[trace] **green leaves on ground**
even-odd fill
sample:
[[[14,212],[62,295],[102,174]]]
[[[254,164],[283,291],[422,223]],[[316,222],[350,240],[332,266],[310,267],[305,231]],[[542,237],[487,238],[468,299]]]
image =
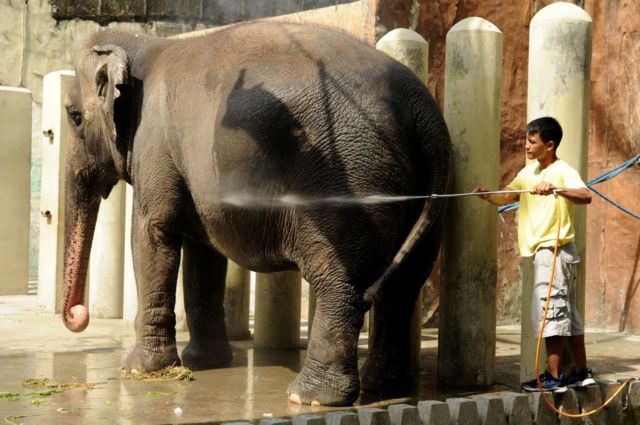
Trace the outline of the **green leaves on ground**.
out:
[[[47,378],[30,378],[21,380],[21,387],[31,389],[36,391],[22,393],[8,392],[0,392],[0,399],[11,400],[16,400],[21,398],[36,397],[49,397],[55,394],[61,393],[68,390],[80,388],[88,390],[93,389],[96,384],[82,383],[57,383]],[[37,405],[36,400],[32,400],[32,403]]]

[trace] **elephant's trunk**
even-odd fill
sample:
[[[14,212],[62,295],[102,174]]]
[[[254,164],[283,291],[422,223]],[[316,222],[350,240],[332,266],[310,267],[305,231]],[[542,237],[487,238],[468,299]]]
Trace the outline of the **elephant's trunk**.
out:
[[[79,196],[78,185],[70,184],[66,188],[65,210],[64,282],[62,313],[63,322],[68,329],[74,332],[81,332],[89,325],[89,313],[87,308],[83,305],[90,252],[100,201],[100,196]]]

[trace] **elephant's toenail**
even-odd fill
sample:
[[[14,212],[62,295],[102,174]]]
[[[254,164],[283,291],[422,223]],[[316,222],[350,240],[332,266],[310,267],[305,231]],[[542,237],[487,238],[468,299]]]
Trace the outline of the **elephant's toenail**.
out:
[[[300,398],[298,394],[293,393],[289,395],[289,401],[290,401],[297,404],[302,404]]]

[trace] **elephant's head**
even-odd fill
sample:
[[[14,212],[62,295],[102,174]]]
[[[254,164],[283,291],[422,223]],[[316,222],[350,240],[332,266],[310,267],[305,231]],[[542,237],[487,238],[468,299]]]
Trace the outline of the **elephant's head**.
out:
[[[62,314],[66,327],[72,331],[79,332],[85,329],[89,320],[88,310],[83,304],[89,256],[101,197],[106,198],[115,184],[122,178],[129,180],[126,163],[129,146],[130,131],[131,85],[129,79],[127,54],[122,48],[111,44],[101,44],[84,48],[77,63],[75,82],[66,99],[65,106],[67,111],[70,137],[68,143],[65,170],[65,231],[64,282]]]

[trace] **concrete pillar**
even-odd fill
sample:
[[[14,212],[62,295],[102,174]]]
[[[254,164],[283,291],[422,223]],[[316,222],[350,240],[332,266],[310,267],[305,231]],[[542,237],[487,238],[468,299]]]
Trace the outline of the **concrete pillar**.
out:
[[[440,317],[438,357],[438,379],[446,384],[460,386],[484,386],[493,384],[495,376],[497,236],[497,209],[473,197],[450,198],[445,216],[445,230],[441,256]],[[454,193],[469,192],[479,184],[493,189],[498,186],[503,35],[497,27],[485,19],[472,17],[461,21],[451,28],[446,38],[445,89],[444,115],[450,132],[454,149]]]
[[[2,153],[0,159],[0,295],[18,295],[27,294],[29,261],[30,182],[32,104],[30,91],[24,88],[10,87],[0,87],[0,148]]]
[[[123,314],[124,244],[125,220],[125,181],[120,181],[113,188],[108,198],[101,201],[91,251],[89,267],[89,310],[94,318],[122,318]]]
[[[255,285],[255,310],[254,343],[255,348],[280,349],[299,349],[300,329],[301,277],[299,271],[288,271],[275,273],[257,273]]]
[[[184,292],[183,269],[183,261],[184,257],[181,251],[181,260],[179,268],[176,289],[175,306],[174,310],[176,322],[176,331],[188,331],[188,326],[186,318],[186,312],[184,302]]]
[[[126,185],[125,194],[125,220],[124,243],[124,259],[123,282],[123,319],[128,322],[133,323],[137,312],[137,290],[133,265],[133,261],[131,249],[131,235],[132,215],[133,189],[131,185]]]
[[[592,18],[581,8],[571,3],[559,2],[545,7],[534,16],[530,26],[528,82],[528,101],[527,122],[543,116],[554,116],[562,126],[564,135],[557,155],[577,170],[585,182],[587,178],[589,96],[592,32]],[[530,309],[532,285],[531,270],[524,269],[523,274],[523,301],[521,367],[521,377],[525,379],[533,377],[536,342],[530,319]],[[584,313],[586,246],[586,206],[575,206],[575,219],[576,245],[581,261],[578,267],[578,306],[583,319]],[[541,352],[542,359],[546,359],[546,354]]]
[[[403,28],[393,29],[377,42],[376,48],[411,69],[426,86],[428,82],[428,64],[429,46],[426,40],[420,35],[414,31]],[[422,323],[423,291],[421,290],[416,300],[411,322],[411,353],[410,357],[411,369],[416,371],[420,369],[420,356]]]
[[[68,134],[66,113],[63,105],[65,97],[73,82],[75,74],[73,71],[64,70],[48,73],[43,80],[43,101],[42,124],[43,128],[42,151],[41,184],[41,212],[39,236],[38,283],[38,304],[44,311],[52,313],[60,313],[61,298],[63,282],[64,228],[64,167]]]
[[[250,271],[241,267],[232,261],[228,261],[224,304],[225,314],[225,323],[228,338],[234,340],[248,339],[250,337],[249,324],[250,290]]]

